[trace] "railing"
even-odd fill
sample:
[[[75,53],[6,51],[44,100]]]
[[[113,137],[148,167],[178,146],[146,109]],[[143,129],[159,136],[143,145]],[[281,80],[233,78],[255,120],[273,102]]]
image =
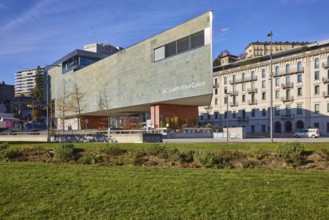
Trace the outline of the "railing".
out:
[[[258,77],[256,76],[252,77],[247,77],[239,79],[231,80],[229,82],[231,85],[236,84],[244,83],[246,82],[257,81]]]
[[[290,114],[283,114],[285,115],[281,115],[281,119],[293,119],[294,117],[294,115]]]
[[[240,93],[237,91],[232,91],[227,93],[231,96],[236,96]]]
[[[329,78],[327,77],[322,77],[322,82],[325,84],[329,83]]]
[[[257,105],[257,100],[248,100],[248,105]]]
[[[238,107],[238,102],[230,102],[230,107]]]
[[[292,87],[294,86],[293,82],[289,82],[281,84],[282,89],[294,88]]]
[[[292,96],[288,97],[281,97],[281,101],[284,102],[293,102],[294,101],[294,97]]]
[[[301,73],[305,72],[304,71],[304,67],[299,68],[295,67],[296,68],[290,68],[289,71],[281,72],[277,73],[279,74],[274,74],[274,77],[284,76],[289,75]]]
[[[323,92],[323,96],[324,98],[328,98],[329,96],[329,92],[327,91],[328,92]]]
[[[241,122],[249,121],[249,117],[245,116],[240,116],[242,117],[238,117],[237,119],[240,123]]]
[[[252,89],[247,89],[247,93],[251,94],[259,92],[258,91],[258,89],[256,88],[250,88]]]
[[[329,61],[327,62],[323,62],[322,65],[323,68],[328,69],[329,67]]]

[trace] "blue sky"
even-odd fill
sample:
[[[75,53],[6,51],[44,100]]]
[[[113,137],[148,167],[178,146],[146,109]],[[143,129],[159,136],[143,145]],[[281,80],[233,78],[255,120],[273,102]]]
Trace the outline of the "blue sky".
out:
[[[329,0],[323,0],[119,0],[0,0],[0,82],[4,81],[8,84],[14,84],[14,76],[17,71],[53,63],[55,61],[75,49],[82,49],[84,44],[95,43],[107,43],[117,46],[128,47],[160,32],[197,16],[210,10],[214,11],[213,53],[215,58],[223,50],[227,49],[233,54],[237,55],[244,52],[245,47],[252,41],[268,41],[267,32],[273,31],[273,41],[317,41],[329,39],[328,18]]]

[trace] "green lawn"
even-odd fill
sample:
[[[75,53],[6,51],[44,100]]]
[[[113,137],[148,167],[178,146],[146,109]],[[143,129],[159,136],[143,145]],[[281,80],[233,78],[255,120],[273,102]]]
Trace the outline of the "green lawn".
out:
[[[235,170],[197,169],[177,169],[133,167],[105,167],[85,165],[9,162],[0,162],[0,219],[46,219],[50,218],[61,219],[204,219],[328,219],[329,213],[329,173],[324,171],[305,171]]]

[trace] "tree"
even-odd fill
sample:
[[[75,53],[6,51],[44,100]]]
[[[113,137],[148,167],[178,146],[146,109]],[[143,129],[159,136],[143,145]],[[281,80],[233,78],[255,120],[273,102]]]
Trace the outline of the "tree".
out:
[[[100,110],[104,110],[105,109],[107,113],[108,125],[109,128],[110,126],[110,102],[109,97],[107,93],[106,87],[104,86],[103,85],[103,90],[101,94],[100,93],[99,106]]]
[[[36,70],[35,85],[34,89],[32,90],[31,95],[35,100],[43,100],[43,71],[41,67],[39,65]]]
[[[65,82],[64,80],[63,85],[62,95],[58,97],[55,101],[56,103],[56,110],[58,110],[59,114],[59,118],[61,119],[62,125],[62,129],[64,132],[65,128],[65,122],[66,114],[69,109],[69,95],[66,90]]]
[[[83,104],[82,104],[84,99],[85,93],[82,92],[80,87],[79,87],[76,82],[73,87],[73,89],[71,93],[71,99],[69,105],[69,110],[77,115],[78,119],[78,129],[81,129],[80,123],[81,117],[81,112],[83,112],[84,108]]]

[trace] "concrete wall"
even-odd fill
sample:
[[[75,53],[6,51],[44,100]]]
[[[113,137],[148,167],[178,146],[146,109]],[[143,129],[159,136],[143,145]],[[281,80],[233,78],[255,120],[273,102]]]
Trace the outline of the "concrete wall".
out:
[[[91,115],[100,114],[106,115],[106,111],[101,109],[99,105],[100,101],[100,97],[106,93],[108,97],[108,101],[112,112],[133,111],[148,111],[152,103],[180,104],[191,105],[205,105],[210,103],[212,91],[212,11],[202,15],[143,41],[82,69],[74,72],[73,71],[62,74],[59,67],[52,68],[49,72],[51,80],[51,98],[54,99],[63,95],[64,87],[69,92],[75,83],[80,87],[81,92],[85,94],[82,105],[83,107],[83,113],[87,113]],[[205,30],[205,45],[195,49],[175,55],[171,57],[155,62],[153,61],[154,49],[192,34],[200,31]]]

